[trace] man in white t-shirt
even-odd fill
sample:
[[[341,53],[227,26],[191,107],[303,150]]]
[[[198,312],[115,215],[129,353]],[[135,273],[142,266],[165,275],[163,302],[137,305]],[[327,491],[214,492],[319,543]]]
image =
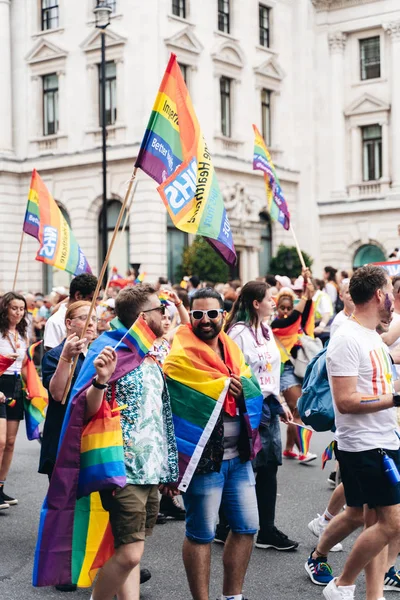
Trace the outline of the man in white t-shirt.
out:
[[[339,462],[346,497],[347,509],[357,511],[364,505],[366,529],[361,533],[354,546],[340,576],[330,581],[323,593],[328,600],[351,600],[354,596],[356,579],[362,570],[366,569],[367,587],[372,585],[380,595],[375,597],[382,600],[383,579],[386,568],[386,545],[397,537],[400,530],[400,486],[392,483],[384,470],[384,460],[391,458],[398,469],[400,465],[399,439],[396,433],[397,424],[395,406],[400,405],[400,396],[396,392],[400,387],[400,382],[393,383],[390,358],[386,346],[375,329],[380,322],[390,322],[394,301],[392,284],[384,269],[373,266],[366,266],[357,270],[350,282],[350,293],[355,305],[355,310],[345,327],[341,328],[330,342],[327,353],[327,366],[334,402],[336,430],[336,456]]]
[[[340,288],[340,298],[343,302],[344,306],[343,310],[338,313],[334,318],[331,324],[330,329],[330,339],[332,337],[343,323],[348,321],[354,310],[354,304],[351,297],[349,290],[350,279],[347,278],[342,281]]]
[[[89,273],[84,273],[73,278],[70,284],[69,295],[69,299],[67,303],[60,304],[59,308],[46,322],[44,333],[44,347],[46,351],[56,347],[66,338],[65,315],[68,307],[73,303],[82,300],[92,301],[97,284],[97,278],[93,275]]]
[[[400,344],[400,276],[396,276],[392,281],[394,298],[394,311],[392,316],[392,320],[390,324],[389,331],[381,335],[384,342],[388,345],[390,350],[392,350]],[[396,369],[399,377],[400,377],[400,365],[396,365]]]

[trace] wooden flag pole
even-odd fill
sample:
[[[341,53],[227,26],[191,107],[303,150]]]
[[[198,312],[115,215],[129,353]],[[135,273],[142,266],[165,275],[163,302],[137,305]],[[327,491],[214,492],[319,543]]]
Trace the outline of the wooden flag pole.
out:
[[[12,289],[14,291],[15,291],[15,287],[16,285],[19,268],[20,261],[22,249],[24,234],[24,230],[22,229],[20,242],[18,255],[17,260],[16,268],[14,278]]]
[[[290,225],[290,230],[293,236],[297,252],[303,269],[307,268],[306,267],[306,265],[296,236],[292,225]]]
[[[122,229],[120,233],[119,232],[116,234],[121,236],[124,234],[129,218],[130,212],[133,202],[133,201],[137,186],[137,180],[135,180],[135,185],[132,191],[132,196],[129,205],[126,210],[125,220],[124,221]],[[111,280],[112,274],[112,270],[111,270],[106,286],[104,293],[104,301],[107,297],[107,295]]]
[[[85,324],[81,337],[82,339],[84,337],[94,309],[96,304],[97,298],[99,294],[101,286],[110,257],[119,229],[132,189],[133,184],[136,178],[137,167],[135,167],[132,174],[125,196],[113,233],[101,271],[99,276],[98,281],[93,297],[88,315]],[[68,396],[79,356],[77,354],[72,364],[71,370],[64,392],[61,404],[65,404],[67,396]]]

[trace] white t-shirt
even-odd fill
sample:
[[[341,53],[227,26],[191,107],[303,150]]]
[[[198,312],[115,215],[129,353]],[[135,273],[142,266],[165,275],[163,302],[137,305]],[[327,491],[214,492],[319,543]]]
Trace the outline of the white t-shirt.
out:
[[[392,321],[389,330],[390,332],[390,328],[394,325],[399,323],[400,319],[400,313],[393,312],[392,317]],[[389,346],[389,350],[393,349],[394,348],[400,344],[400,336],[394,343]],[[396,370],[399,377],[400,379],[400,365],[395,365]]]
[[[23,362],[26,355],[27,345],[27,340],[23,338],[18,334],[18,340],[19,348],[15,348],[14,336],[11,337],[14,347],[14,349],[7,336],[7,334],[4,338],[0,333],[0,355],[5,356],[16,353],[18,354],[18,357],[8,369],[3,374],[10,375],[14,375],[14,373],[20,374]]]
[[[262,391],[264,399],[271,394],[278,396],[280,388],[280,353],[273,336],[270,326],[264,326],[268,331],[270,338],[268,342],[263,335],[260,327],[256,330],[254,327],[251,329],[243,323],[236,323],[229,332],[229,336],[238,344],[244,355],[246,362],[248,363],[257,379]]]
[[[330,384],[332,376],[357,377],[357,391],[369,398],[393,392],[392,370],[390,357],[386,346],[377,332],[363,327],[350,318],[345,328],[341,327],[329,344],[327,352],[327,367]],[[399,448],[399,439],[395,432],[397,427],[396,408],[392,408],[369,414],[343,414],[339,412],[334,401],[336,431],[335,436],[340,451],[358,452],[378,448],[384,448],[394,450]]]
[[[54,348],[60,344],[66,338],[66,334],[65,317],[67,310],[67,304],[61,304],[57,312],[48,319],[45,326],[44,335],[44,348]]]
[[[342,310],[335,316],[330,326],[330,338],[331,338],[343,323],[348,321],[349,318],[346,313]]]
[[[338,294],[337,289],[334,283],[330,282],[327,282],[324,289],[325,293],[327,293],[330,298],[332,302],[333,307],[334,306],[336,302]]]

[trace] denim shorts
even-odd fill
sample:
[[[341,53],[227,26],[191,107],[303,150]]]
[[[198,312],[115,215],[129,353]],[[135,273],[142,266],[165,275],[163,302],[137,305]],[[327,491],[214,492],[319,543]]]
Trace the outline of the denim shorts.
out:
[[[258,529],[258,512],[255,488],[255,478],[250,460],[243,464],[238,457],[233,459],[222,461],[220,473],[215,472],[195,475],[183,497],[186,513],[186,537],[192,541],[202,544],[211,543],[214,539],[220,505],[223,507],[226,518],[231,529],[234,533],[254,535]]]
[[[294,368],[293,364],[288,360],[284,365],[284,369],[280,379],[280,391],[283,392],[292,387],[297,386],[297,385],[301,387],[302,383],[301,379],[298,378],[294,373]]]

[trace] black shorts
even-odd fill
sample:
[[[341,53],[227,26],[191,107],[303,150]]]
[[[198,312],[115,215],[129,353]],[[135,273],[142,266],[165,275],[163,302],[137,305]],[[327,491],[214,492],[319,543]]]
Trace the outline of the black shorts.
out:
[[[344,487],[346,502],[349,507],[361,507],[366,503],[370,509],[382,506],[388,506],[400,504],[400,484],[394,485],[390,482],[383,469],[382,454],[376,449],[359,452],[340,451],[335,443],[335,454],[339,463],[342,481]],[[386,454],[393,459],[400,472],[400,450],[389,450],[385,449]]]
[[[7,420],[19,421],[24,419],[24,411],[23,400],[22,383],[20,375],[2,375],[0,378],[0,391],[2,391],[7,398],[14,398],[16,402],[15,406],[11,407],[6,404],[6,416]]]

